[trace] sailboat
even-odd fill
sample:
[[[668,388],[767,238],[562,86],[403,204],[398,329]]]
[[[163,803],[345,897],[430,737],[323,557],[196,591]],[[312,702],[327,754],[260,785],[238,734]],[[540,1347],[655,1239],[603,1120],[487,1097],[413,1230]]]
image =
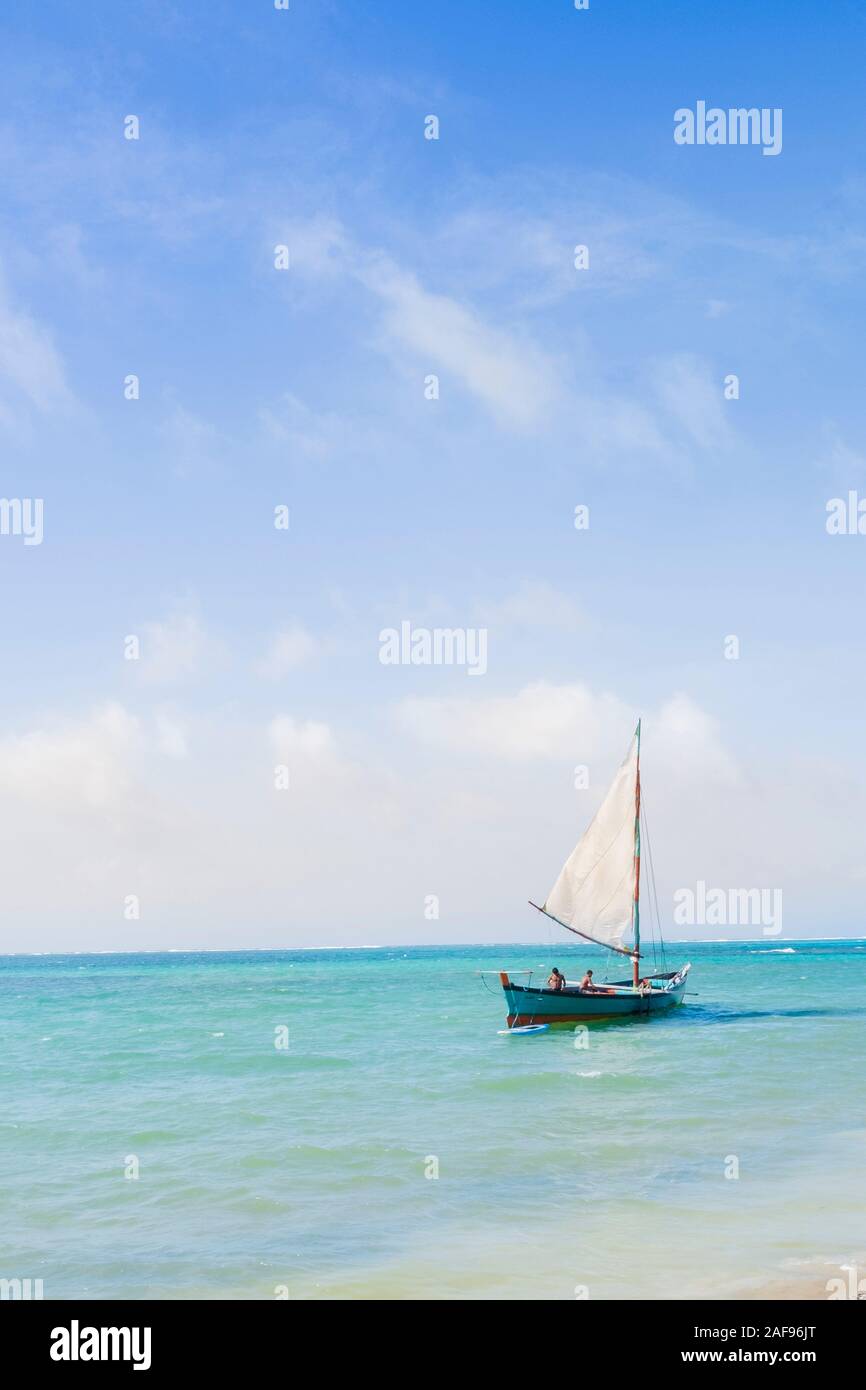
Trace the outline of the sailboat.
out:
[[[632,960],[632,978],[585,986],[570,980],[556,988],[516,983],[503,971],[498,974],[508,1005],[507,1029],[533,1031],[552,1025],[654,1013],[669,1009],[682,1003],[690,962],[676,971],[650,974],[642,970],[640,927],[641,844],[640,720],[625,758],[595,816],[564,865],[543,905],[529,904],[573,934]]]

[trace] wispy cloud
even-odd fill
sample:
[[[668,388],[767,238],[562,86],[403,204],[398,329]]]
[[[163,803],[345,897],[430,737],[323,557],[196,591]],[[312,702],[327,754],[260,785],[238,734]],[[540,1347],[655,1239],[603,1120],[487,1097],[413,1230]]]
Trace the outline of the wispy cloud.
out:
[[[289,759],[298,756],[309,760],[333,762],[336,754],[336,744],[332,730],[326,722],[310,719],[304,720],[286,714],[275,716],[268,726],[268,736],[275,755]]]
[[[414,274],[400,268],[384,256],[371,258],[356,272],[363,283],[377,295],[385,307],[382,330],[398,349],[413,351],[420,364],[447,371],[478,398],[502,424],[528,429],[543,419],[559,389],[553,360],[528,339],[489,323],[476,310],[445,295],[426,290]]]
[[[320,650],[320,641],[299,624],[294,624],[273,636],[266,654],[257,667],[259,674],[269,679],[279,679],[291,671],[309,664]]]
[[[408,351],[414,356],[421,373],[443,373],[443,389],[447,389],[447,376],[478,399],[500,424],[526,430],[541,422],[560,389],[555,361],[528,337],[490,321],[470,303],[425,287],[415,272],[400,265],[385,252],[355,243],[337,223],[317,221],[310,223],[293,223],[284,234],[302,274],[349,277],[372,293],[381,310],[378,341],[383,350],[401,357]]]
[[[184,759],[189,756],[188,733],[187,721],[176,710],[168,705],[155,710],[155,720],[156,742],[160,751],[168,757],[176,759]]]
[[[481,621],[490,626],[537,628],[554,628],[566,632],[575,631],[586,624],[586,618],[581,605],[574,598],[547,582],[535,580],[523,582],[516,590],[502,599],[480,604],[478,610]]]
[[[25,311],[12,305],[0,279],[0,417],[10,426],[23,425],[31,412],[46,414],[55,410],[69,408],[74,402],[67,380],[65,367],[50,330]]]
[[[315,410],[293,392],[285,392],[273,403],[259,409],[259,424],[264,438],[270,442],[291,447],[293,459],[302,459],[313,465],[334,461],[340,462],[362,450],[373,451],[385,447],[387,435],[384,428],[374,425],[352,413],[342,414],[329,410]]]
[[[163,619],[145,622],[142,626],[139,662],[129,665],[140,666],[142,678],[146,683],[155,685],[179,683],[200,674],[207,665],[219,659],[223,655],[221,644],[207,632],[195,607],[189,604],[179,605]]]
[[[679,354],[654,362],[651,377],[660,403],[667,414],[685,434],[689,441],[701,450],[717,447],[731,439],[733,433],[729,415],[733,404],[725,401],[722,379],[714,380],[707,365],[690,354]]]

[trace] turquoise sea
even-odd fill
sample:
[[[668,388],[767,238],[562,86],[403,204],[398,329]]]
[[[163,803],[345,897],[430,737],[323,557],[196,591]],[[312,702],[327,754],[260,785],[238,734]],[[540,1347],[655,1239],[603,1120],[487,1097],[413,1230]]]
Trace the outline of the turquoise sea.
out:
[[[766,941],[733,944],[668,944],[669,967],[693,961],[688,1003],[668,1016],[591,1026],[586,1048],[571,1031],[500,1037],[505,1012],[499,984],[480,970],[601,967],[599,951],[531,946],[5,957],[0,960],[0,1278],[42,1278],[45,1298],[572,1298],[728,1296],[828,1278],[864,1254],[866,943]]]

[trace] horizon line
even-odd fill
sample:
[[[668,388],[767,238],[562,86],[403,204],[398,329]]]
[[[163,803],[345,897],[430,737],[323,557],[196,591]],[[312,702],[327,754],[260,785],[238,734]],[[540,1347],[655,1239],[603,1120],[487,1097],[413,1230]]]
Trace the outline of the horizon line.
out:
[[[433,942],[416,943],[338,944],[292,946],[170,947],[106,948],[30,951],[0,951],[0,960],[24,957],[132,955],[153,954],[216,954],[283,953],[323,951],[364,951],[444,949],[454,948],[503,949],[529,949],[560,950],[556,944],[527,942]],[[753,938],[677,938],[669,940],[665,945],[737,945],[839,942],[866,943],[866,936],[776,937],[762,937]],[[575,950],[601,951],[609,948],[588,943],[586,947],[577,947],[566,941],[563,945]]]

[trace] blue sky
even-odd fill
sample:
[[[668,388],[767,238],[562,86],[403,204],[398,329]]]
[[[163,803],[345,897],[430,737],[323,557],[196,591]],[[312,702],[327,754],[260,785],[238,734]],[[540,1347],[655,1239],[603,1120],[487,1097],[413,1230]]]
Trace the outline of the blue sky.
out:
[[[863,537],[826,534],[826,501],[865,486],[861,341],[866,205],[861,65],[866,18],[860,6],[667,4],[469,3],[354,5],[293,0],[288,13],[260,3],[29,5],[3,17],[0,252],[0,407],[5,498],[44,498],[44,543],[0,535],[4,681],[0,765],[5,949],[527,939],[526,897],[544,895],[643,713],[646,779],[664,918],[675,888],[697,882],[784,890],[786,933],[861,933]],[[382,667],[378,632],[401,623],[489,629],[489,671],[475,680],[461,667]],[[674,144],[674,111],[697,103],[783,109],[783,151]],[[289,792],[274,791],[274,763],[291,768]],[[123,661],[128,634],[141,638],[141,661]],[[590,506],[590,530],[574,531],[575,505]],[[590,789],[574,790],[575,764],[591,767]],[[292,511],[288,534],[271,524],[279,503]],[[140,377],[140,400],[123,398],[127,373]],[[574,245],[590,247],[589,270],[574,269]],[[289,246],[290,270],[274,269],[274,246]],[[740,399],[723,398],[727,374],[740,377]],[[140,139],[124,139],[126,115],[140,117]],[[728,634],[740,638],[740,660],[723,657]],[[439,140],[423,138],[427,115],[439,117]],[[429,373],[439,376],[439,400],[424,399]],[[440,897],[439,919],[423,916],[427,896]]]

